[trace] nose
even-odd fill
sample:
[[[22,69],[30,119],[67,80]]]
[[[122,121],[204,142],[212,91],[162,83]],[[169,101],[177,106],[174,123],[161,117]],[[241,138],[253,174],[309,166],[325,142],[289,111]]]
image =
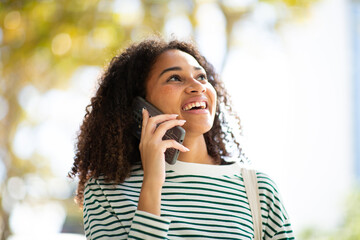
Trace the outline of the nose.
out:
[[[205,85],[198,81],[194,79],[192,79],[191,83],[189,85],[186,89],[186,92],[191,94],[198,93],[202,93],[206,92],[206,88]]]

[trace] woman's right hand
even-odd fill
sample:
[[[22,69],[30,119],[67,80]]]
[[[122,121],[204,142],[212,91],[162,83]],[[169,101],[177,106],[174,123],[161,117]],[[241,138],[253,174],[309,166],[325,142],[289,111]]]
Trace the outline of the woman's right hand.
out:
[[[174,140],[164,140],[162,139],[166,132],[168,130],[176,126],[182,126],[187,121],[176,119],[178,115],[174,114],[163,114],[151,117],[146,109],[143,109],[143,117],[141,137],[140,141],[139,148],[141,155],[142,164],[144,172],[144,181],[150,181],[155,184],[159,184],[162,185],[165,180],[165,151],[169,148],[173,148],[177,149],[182,152],[186,152],[190,150],[181,144]]]
[[[144,174],[144,176],[138,203],[138,210],[148,212],[160,216],[161,212],[161,192],[163,184],[165,180],[165,152],[167,148],[175,148],[182,152],[186,152],[190,150],[175,140],[164,140],[162,139],[166,132],[168,130],[176,126],[183,126],[186,120],[178,120],[176,114],[164,114],[151,117],[146,109],[143,109],[143,117],[141,137],[139,147]]]

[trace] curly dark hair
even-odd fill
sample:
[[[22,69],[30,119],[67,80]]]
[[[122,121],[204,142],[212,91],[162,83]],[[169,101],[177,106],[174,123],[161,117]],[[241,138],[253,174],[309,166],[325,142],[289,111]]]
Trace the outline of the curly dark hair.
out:
[[[225,158],[231,155],[227,145],[230,143],[237,148],[240,157],[241,151],[240,145],[226,120],[223,111],[229,116],[233,116],[240,130],[240,120],[232,110],[229,96],[213,67],[199,52],[194,43],[175,40],[167,41],[159,37],[147,39],[139,43],[132,44],[120,54],[112,59],[107,69],[99,81],[99,86],[95,96],[91,98],[91,102],[86,108],[86,113],[77,138],[76,149],[73,166],[69,174],[70,177],[79,177],[76,200],[81,207],[83,203],[84,186],[89,178],[94,177],[104,176],[105,180],[117,183],[123,182],[130,172],[131,166],[141,162],[139,148],[139,142],[131,131],[134,121],[131,108],[133,100],[136,96],[146,97],[145,82],[153,65],[160,54],[171,49],[177,49],[192,55],[205,70],[209,81],[215,89],[217,94],[217,107],[213,125],[210,131],[204,134],[208,153],[218,164],[226,164]]]

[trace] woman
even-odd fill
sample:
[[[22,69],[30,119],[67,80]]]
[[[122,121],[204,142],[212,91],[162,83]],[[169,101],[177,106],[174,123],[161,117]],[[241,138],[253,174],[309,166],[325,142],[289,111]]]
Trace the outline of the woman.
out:
[[[85,232],[88,239],[252,239],[254,234],[251,214],[240,170],[239,159],[241,152],[238,142],[227,126],[224,116],[220,111],[221,106],[229,106],[228,96],[213,68],[192,44],[175,40],[167,42],[159,38],[155,38],[131,45],[111,61],[110,65],[100,81],[100,85],[87,110],[78,138],[75,160],[71,175],[80,177],[77,195],[78,203],[83,207]],[[257,177],[259,186],[262,218],[262,239],[294,239],[287,214],[282,204],[275,184],[264,174],[258,172]],[[141,96],[161,110],[164,114],[152,117],[144,108],[140,143],[132,133],[134,121],[132,114],[132,101],[137,96]],[[166,131],[175,126],[181,126],[187,131],[182,145],[173,140],[162,140]],[[178,159],[174,165],[170,165],[165,162],[164,153],[168,148],[174,148],[180,151]],[[239,155],[231,160],[228,146],[235,143],[239,150]],[[235,116],[229,107],[225,107],[229,114]]]

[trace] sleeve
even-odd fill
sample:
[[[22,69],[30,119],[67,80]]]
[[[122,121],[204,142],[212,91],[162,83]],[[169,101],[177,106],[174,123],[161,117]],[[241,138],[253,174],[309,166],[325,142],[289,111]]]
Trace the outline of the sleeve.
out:
[[[132,210],[121,213],[115,212],[106,197],[97,179],[96,180],[90,179],[86,185],[84,193],[84,203],[83,207],[84,227],[85,235],[88,240],[115,239],[119,240],[122,239],[167,239],[167,235],[170,223],[170,220],[145,212],[136,210],[136,207]],[[117,205],[117,209],[126,209],[126,201],[119,201]],[[122,215],[126,218],[125,216],[131,216],[131,219],[122,219]]]
[[[257,178],[258,176],[259,191],[261,207],[263,226],[263,240],[291,240],[295,239],[293,231],[291,225],[289,217],[282,202],[282,200],[277,187],[275,183],[266,175],[262,173],[258,173]]]
[[[128,239],[167,239],[167,234],[169,229],[170,221],[168,219],[142,211],[136,210],[135,215],[133,219],[131,228],[129,234]]]

